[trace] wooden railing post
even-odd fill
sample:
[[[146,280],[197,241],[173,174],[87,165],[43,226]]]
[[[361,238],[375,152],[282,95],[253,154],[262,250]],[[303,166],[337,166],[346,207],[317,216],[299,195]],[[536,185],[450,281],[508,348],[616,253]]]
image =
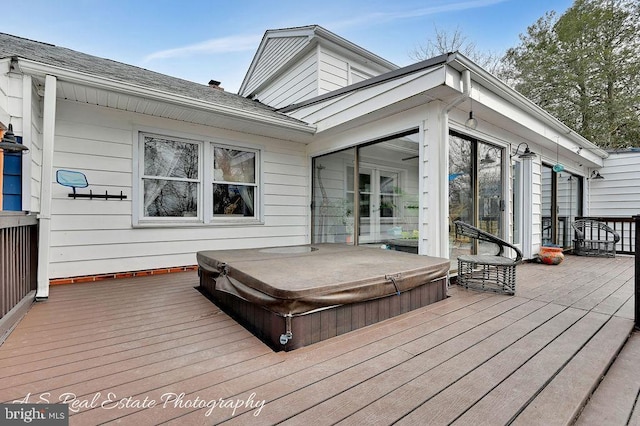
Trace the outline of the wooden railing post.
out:
[[[640,330],[640,215],[634,216],[635,228],[635,268],[634,279],[635,283],[634,288],[634,300],[635,304],[634,311],[635,328]]]

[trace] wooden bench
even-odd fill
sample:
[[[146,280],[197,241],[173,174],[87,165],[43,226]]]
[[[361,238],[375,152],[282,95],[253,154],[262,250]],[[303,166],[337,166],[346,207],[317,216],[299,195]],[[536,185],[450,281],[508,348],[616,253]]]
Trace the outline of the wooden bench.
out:
[[[456,238],[463,237],[495,245],[497,250],[494,255],[461,255],[457,257],[458,267],[457,283],[466,288],[472,288],[493,291],[508,294],[515,295],[516,277],[516,266],[522,262],[522,252],[515,246],[493,235],[461,221],[454,221]],[[514,259],[505,255],[505,248],[511,249],[516,254]]]
[[[615,244],[620,241],[620,235],[614,230],[603,222],[591,219],[581,219],[571,223],[575,232],[574,247],[574,254],[584,256],[615,257],[616,253]]]

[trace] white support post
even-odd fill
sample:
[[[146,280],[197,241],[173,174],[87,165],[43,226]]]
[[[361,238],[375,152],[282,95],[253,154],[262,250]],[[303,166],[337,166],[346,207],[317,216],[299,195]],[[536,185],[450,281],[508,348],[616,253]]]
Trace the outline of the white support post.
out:
[[[448,257],[449,244],[448,231],[448,133],[447,112],[443,113],[441,102],[433,101],[428,104],[426,111],[427,116],[421,126],[420,143],[421,147],[420,180],[419,186],[420,198],[420,221],[421,225],[419,253],[431,256]]]
[[[42,162],[42,169],[40,199],[39,232],[38,261],[38,279],[36,296],[36,300],[40,300],[47,299],[49,295],[49,272],[51,229],[51,216],[53,169],[53,159],[55,135],[56,103],[56,77],[47,74],[45,81],[44,105],[43,109]]]
[[[533,163],[532,158],[526,158],[522,160],[522,177],[523,181],[522,194],[523,215],[522,232],[522,250],[524,259],[531,259],[533,256],[532,238],[533,232],[533,212],[532,208],[533,204]]]
[[[33,148],[32,141],[32,98],[33,94],[32,77],[29,75],[23,75],[23,87],[22,94],[23,108],[22,115],[23,119],[22,124],[22,143],[31,150],[22,154],[22,187],[21,191],[22,197],[22,211],[31,211],[31,174],[32,154],[31,149]]]

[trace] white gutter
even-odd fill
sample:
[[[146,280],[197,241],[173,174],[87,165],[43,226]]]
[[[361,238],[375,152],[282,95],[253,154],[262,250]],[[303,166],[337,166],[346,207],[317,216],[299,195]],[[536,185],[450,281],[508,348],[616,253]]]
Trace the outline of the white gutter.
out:
[[[45,85],[43,112],[42,153],[41,182],[40,198],[39,231],[37,285],[36,300],[48,299],[49,294],[49,274],[51,229],[51,215],[53,172],[53,159],[55,135],[56,105],[56,77],[46,74]]]
[[[275,126],[309,134],[315,134],[315,126],[304,123],[295,123],[283,118],[265,116],[239,108],[226,105],[217,104],[155,89],[148,88],[129,83],[122,82],[85,73],[74,71],[51,65],[44,64],[30,60],[19,58],[19,67],[22,72],[38,76],[55,75],[58,80],[100,88],[129,95],[136,95],[144,98],[203,111]]]

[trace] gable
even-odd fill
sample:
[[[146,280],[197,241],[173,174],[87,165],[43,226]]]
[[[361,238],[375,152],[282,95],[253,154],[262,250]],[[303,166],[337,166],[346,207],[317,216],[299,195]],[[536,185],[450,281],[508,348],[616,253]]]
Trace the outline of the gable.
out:
[[[254,69],[247,74],[248,79],[242,85],[239,92],[240,95],[246,97],[251,96],[257,88],[261,86],[290,61],[301,52],[309,45],[309,37],[305,36],[295,36],[293,37],[275,37],[267,38],[264,44],[262,51],[256,54],[257,57],[254,63]]]
[[[396,65],[337,35],[317,25],[271,30],[266,32],[247,72],[238,93],[240,96],[256,99],[274,108],[288,106],[287,102],[299,102],[396,69]],[[292,95],[291,91],[293,87],[303,88],[304,92],[302,98],[299,93]],[[306,67],[313,62],[313,70]],[[296,82],[289,82],[292,77]],[[309,55],[315,55],[312,60]]]

